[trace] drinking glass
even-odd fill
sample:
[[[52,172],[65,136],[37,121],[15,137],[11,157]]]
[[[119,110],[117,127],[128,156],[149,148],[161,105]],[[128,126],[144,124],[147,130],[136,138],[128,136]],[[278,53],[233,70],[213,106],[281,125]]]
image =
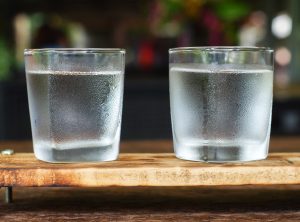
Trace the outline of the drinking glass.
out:
[[[115,160],[119,152],[120,131],[123,95],[125,51],[122,49],[28,49],[24,51],[25,58],[26,76],[31,124],[33,144],[35,156],[41,160],[49,162],[75,162],[106,161]]]
[[[169,69],[170,91],[171,113],[174,149],[177,157],[185,160],[215,162],[260,160],[267,158],[270,134],[271,117],[273,90],[273,49],[259,47],[190,47],[169,49]]]

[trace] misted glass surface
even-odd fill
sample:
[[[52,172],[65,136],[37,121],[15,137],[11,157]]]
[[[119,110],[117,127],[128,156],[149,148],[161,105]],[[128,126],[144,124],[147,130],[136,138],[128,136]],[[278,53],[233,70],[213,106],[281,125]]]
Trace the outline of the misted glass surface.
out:
[[[104,51],[82,54],[82,52],[72,52],[73,54],[58,52],[53,51],[49,58],[45,58],[47,65],[34,65],[33,63],[40,61],[44,58],[46,53],[39,55],[32,54],[26,55],[26,72],[32,131],[35,155],[39,159],[50,162],[70,162],[93,161],[104,161],[113,160],[117,158],[119,146],[123,90],[124,70],[124,53],[120,52],[108,52]],[[49,70],[43,69],[48,66]]]
[[[215,54],[213,48],[211,52],[202,49],[195,49],[183,53],[179,50],[170,53],[170,84],[171,108],[173,135],[176,157],[189,160],[218,162],[229,161],[244,161],[262,159],[267,157],[270,132],[273,86],[273,72],[272,61],[262,56],[257,65],[255,59],[260,53],[254,56],[249,56],[246,61],[241,61],[237,58],[253,51],[235,51],[231,54],[241,55],[237,57],[235,55],[230,59],[230,53],[231,49],[222,49]],[[193,58],[200,55],[193,54],[196,50],[204,58],[210,58],[196,63]],[[214,54],[211,58],[209,54]],[[179,56],[180,53],[184,55]]]

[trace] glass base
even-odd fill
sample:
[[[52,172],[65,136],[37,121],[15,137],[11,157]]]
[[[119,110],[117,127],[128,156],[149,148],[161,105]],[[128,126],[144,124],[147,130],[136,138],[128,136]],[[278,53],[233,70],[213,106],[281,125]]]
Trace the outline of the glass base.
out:
[[[193,161],[212,162],[239,162],[259,160],[266,159],[268,154],[268,142],[260,144],[254,144],[232,145],[224,145],[220,144],[216,145],[207,145],[209,144],[197,146],[179,145],[175,145],[175,151],[176,157],[180,159]]]
[[[112,145],[107,145],[109,146],[99,147],[88,147],[72,149],[58,149],[46,147],[40,148],[35,148],[34,151],[36,158],[43,161],[53,163],[57,163],[80,162],[92,162],[111,161],[116,160],[118,157],[119,150],[118,146]]]

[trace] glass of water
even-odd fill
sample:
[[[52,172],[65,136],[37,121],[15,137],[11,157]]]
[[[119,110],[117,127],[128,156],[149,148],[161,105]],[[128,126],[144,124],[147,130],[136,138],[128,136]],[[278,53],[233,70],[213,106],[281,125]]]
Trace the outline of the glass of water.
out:
[[[273,50],[268,48],[248,47],[191,47],[169,49],[169,68],[170,90],[171,113],[174,148],[177,157],[185,160],[215,162],[260,160],[267,158],[270,134],[271,117],[273,90]]]
[[[75,162],[106,161],[115,160],[119,152],[120,131],[123,95],[125,51],[122,49],[29,49],[24,51],[25,57],[26,75],[29,105],[32,132],[34,151],[36,157],[41,160],[49,162]]]

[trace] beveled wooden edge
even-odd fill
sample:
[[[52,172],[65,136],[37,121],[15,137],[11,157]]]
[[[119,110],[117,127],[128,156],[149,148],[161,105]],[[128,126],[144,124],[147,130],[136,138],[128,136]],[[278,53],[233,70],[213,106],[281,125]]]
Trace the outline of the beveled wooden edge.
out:
[[[117,161],[96,163],[51,164],[37,160],[32,153],[19,153],[11,156],[0,155],[0,186],[25,186],[50,187],[61,186],[90,187],[123,186],[212,186],[227,185],[231,186],[238,185],[265,185],[288,184],[300,184],[300,153],[274,153],[270,154],[267,160],[256,161],[243,163],[233,163],[217,164],[179,160],[174,155],[169,153],[155,154],[121,154]]]

